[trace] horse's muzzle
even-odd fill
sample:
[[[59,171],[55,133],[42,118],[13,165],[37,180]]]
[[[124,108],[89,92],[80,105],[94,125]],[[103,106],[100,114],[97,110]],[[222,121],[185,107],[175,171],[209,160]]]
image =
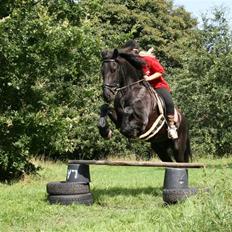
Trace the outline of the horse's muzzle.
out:
[[[108,103],[113,101],[115,97],[114,93],[107,88],[104,88],[103,91],[103,97],[104,101],[108,102]]]
[[[138,137],[138,130],[134,129],[121,128],[120,131],[125,137],[129,138],[134,139]]]

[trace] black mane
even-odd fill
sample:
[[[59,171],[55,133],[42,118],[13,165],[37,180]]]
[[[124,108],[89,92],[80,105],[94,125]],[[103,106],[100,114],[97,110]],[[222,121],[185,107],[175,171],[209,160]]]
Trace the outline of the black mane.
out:
[[[120,52],[119,55],[121,57],[128,61],[129,63],[137,69],[139,70],[143,70],[142,69],[146,64],[141,58],[141,57],[132,53],[126,52]]]
[[[124,68],[124,72],[126,69],[127,77],[129,77],[131,73],[134,80],[138,80],[143,78],[143,68],[146,63],[137,55],[127,52],[120,52],[119,51],[117,60],[118,58],[119,63],[121,63],[121,68]]]

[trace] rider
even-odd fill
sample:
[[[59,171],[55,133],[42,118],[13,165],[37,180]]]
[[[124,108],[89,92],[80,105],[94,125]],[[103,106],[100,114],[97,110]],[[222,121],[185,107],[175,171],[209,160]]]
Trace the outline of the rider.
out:
[[[145,80],[149,82],[159,95],[161,95],[165,102],[168,125],[168,134],[169,138],[173,139],[177,139],[178,138],[177,129],[174,122],[174,104],[172,99],[171,90],[168,84],[165,80],[163,76],[164,70],[163,66],[161,65],[154,55],[153,56],[150,49],[148,52],[140,51],[138,43],[134,40],[129,40],[124,44],[123,48],[134,53],[134,54],[139,55],[146,64],[143,69],[144,75]]]

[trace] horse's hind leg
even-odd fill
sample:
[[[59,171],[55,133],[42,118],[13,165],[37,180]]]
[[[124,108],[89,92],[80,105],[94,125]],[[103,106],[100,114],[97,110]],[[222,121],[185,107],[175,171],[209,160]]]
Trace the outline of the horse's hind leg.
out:
[[[166,162],[173,162],[173,161],[169,153],[170,145],[171,144],[167,144],[167,142],[163,143],[151,143],[151,145],[152,149],[156,152],[161,161]]]
[[[173,141],[173,142],[178,144],[175,145],[174,143],[173,148],[173,154],[176,162],[185,162],[184,157],[185,147],[186,147],[184,143],[183,145],[181,139],[176,140],[178,141]]]
[[[178,162],[189,162],[189,160],[190,156],[191,156],[189,139],[187,133],[184,132],[186,131],[181,131],[183,132],[179,134],[179,136],[178,140],[174,141],[174,157],[177,163]]]
[[[178,129],[178,138],[175,142],[174,140],[174,147],[173,145],[174,151],[174,157],[177,163],[178,162],[189,162],[189,161],[191,157],[191,151],[189,134],[189,130],[187,121],[184,115],[182,115],[182,119],[180,123],[180,125]]]

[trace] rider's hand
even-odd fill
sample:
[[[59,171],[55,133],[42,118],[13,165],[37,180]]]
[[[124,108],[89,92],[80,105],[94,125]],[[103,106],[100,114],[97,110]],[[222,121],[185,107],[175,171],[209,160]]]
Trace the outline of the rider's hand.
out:
[[[155,73],[149,76],[148,75],[144,75],[144,79],[147,81],[151,81],[158,78],[162,76],[162,73],[158,72]]]
[[[149,76],[145,75],[144,74],[144,78],[147,82],[149,80]]]

